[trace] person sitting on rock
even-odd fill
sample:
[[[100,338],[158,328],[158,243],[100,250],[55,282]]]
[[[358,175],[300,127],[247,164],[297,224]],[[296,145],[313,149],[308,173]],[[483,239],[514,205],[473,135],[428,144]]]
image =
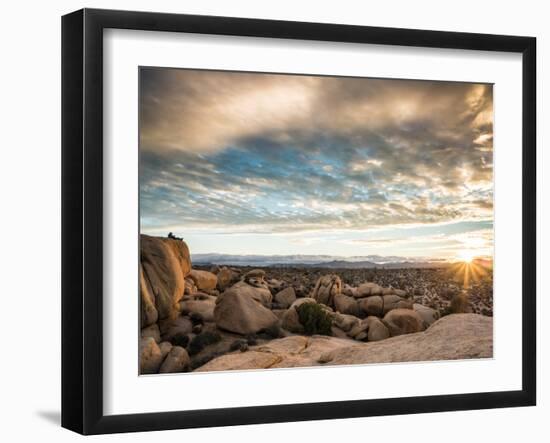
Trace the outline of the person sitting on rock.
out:
[[[183,240],[183,238],[175,236],[172,232],[169,232],[168,237],[169,239],[178,240]]]

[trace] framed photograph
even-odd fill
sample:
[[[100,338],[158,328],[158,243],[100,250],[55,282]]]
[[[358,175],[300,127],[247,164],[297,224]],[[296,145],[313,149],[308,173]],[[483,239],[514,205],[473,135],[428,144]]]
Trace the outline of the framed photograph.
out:
[[[83,434],[93,434],[523,406],[536,404],[536,253],[535,38],[236,18],[83,9],[62,17],[62,171],[63,175],[62,426]]]

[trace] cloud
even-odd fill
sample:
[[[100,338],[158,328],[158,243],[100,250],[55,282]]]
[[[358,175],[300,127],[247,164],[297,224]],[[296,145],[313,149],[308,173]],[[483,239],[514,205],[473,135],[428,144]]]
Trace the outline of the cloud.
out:
[[[145,150],[149,147],[204,152],[220,149],[251,137],[266,136],[281,141],[289,140],[297,136],[309,136],[323,130],[343,136],[362,137],[373,131],[391,132],[397,144],[405,137],[409,142],[411,133],[421,136],[431,133],[438,136],[439,141],[455,142],[464,146],[464,129],[469,126],[476,134],[475,140],[490,136],[482,131],[492,126],[492,86],[464,83],[286,75],[174,69],[145,69],[141,69],[141,142]]]
[[[240,232],[289,233],[300,231],[372,229],[388,226],[441,223],[464,220],[492,219],[492,86],[463,83],[276,75],[169,69],[142,69],[140,80],[140,196],[142,229],[154,230],[181,225],[189,229],[231,230]]]
[[[290,128],[304,124],[313,111],[316,77],[288,77],[211,71],[142,69],[141,74],[141,125],[140,140],[144,148],[176,149],[192,152],[210,152],[221,149],[242,139],[268,133],[281,137]]]

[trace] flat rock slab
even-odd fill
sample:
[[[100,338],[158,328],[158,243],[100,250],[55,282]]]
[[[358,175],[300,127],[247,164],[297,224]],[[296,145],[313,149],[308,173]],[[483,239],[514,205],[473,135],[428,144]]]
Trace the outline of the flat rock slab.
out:
[[[476,314],[452,314],[437,321],[425,331],[417,333],[403,335],[376,342],[368,343],[334,351],[330,355],[324,357],[330,365],[380,363],[418,361],[450,360],[478,358],[491,358],[493,354],[493,323],[492,318]]]
[[[209,362],[196,370],[198,372],[234,370],[280,368],[312,366],[319,365],[317,361],[321,355],[339,348],[349,347],[353,343],[353,340],[334,338],[336,337],[319,336],[315,335],[310,337],[302,336],[292,336],[274,340],[262,345],[250,347],[249,351],[243,352],[239,351],[221,356]]]
[[[292,336],[274,340],[262,345],[252,347],[246,352],[236,352],[217,357],[196,370],[200,372],[231,370],[260,369],[328,365],[341,365],[396,362],[444,360],[480,358],[491,358],[493,354],[493,325],[492,318],[475,314],[453,314],[440,319],[425,331],[411,334],[403,335],[375,342],[358,344],[353,340],[322,336]]]
[[[225,371],[230,370],[264,369],[269,368],[281,360],[277,354],[250,350],[243,353],[239,352],[239,353],[228,354],[217,358],[202,366],[193,372]]]

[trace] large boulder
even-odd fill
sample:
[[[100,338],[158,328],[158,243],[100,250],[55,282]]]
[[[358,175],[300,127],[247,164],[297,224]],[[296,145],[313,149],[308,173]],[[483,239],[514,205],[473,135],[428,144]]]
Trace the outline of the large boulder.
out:
[[[404,334],[419,332],[424,330],[424,322],[418,313],[411,309],[395,309],[388,312],[384,317],[383,322],[387,327],[392,337]]]
[[[336,311],[345,314],[353,315],[357,317],[361,317],[361,310],[356,299],[351,296],[346,295],[342,294],[336,294],[333,299],[334,307]]]
[[[266,274],[264,270],[260,269],[254,269],[244,274],[243,281],[247,284],[254,287],[269,290],[269,286],[265,279]]]
[[[383,288],[377,284],[372,282],[367,282],[360,285],[356,290],[354,294],[355,297],[360,298],[377,295],[381,295],[383,291]]]
[[[265,279],[266,273],[263,269],[253,269],[245,273],[244,278],[245,280],[249,280],[254,278]]]
[[[187,367],[190,361],[189,356],[187,352],[183,347],[177,346],[173,346],[168,353],[159,369],[159,373],[172,373],[183,372]]]
[[[161,350],[153,337],[147,337],[140,340],[139,353],[139,362],[140,374],[154,374],[158,372],[163,360],[163,356]]]
[[[413,310],[417,312],[423,320],[425,328],[427,328],[440,318],[440,313],[436,310],[426,306],[416,303],[413,306]]]
[[[218,271],[217,276],[217,288],[222,292],[231,286],[239,280],[239,274],[231,269],[227,267],[223,267]]]
[[[272,303],[273,297],[271,293],[268,289],[261,287],[252,286],[244,281],[239,281],[226,291],[224,292],[232,291],[236,291],[240,293],[244,294],[257,301],[267,308],[270,308]]]
[[[376,341],[385,339],[390,336],[388,329],[378,317],[374,316],[370,316],[357,322],[347,333],[348,336],[360,341]]]
[[[339,276],[335,274],[322,276],[318,279],[314,288],[311,295],[311,298],[315,299],[317,302],[328,306],[333,306],[333,300],[334,296],[341,293],[342,284],[341,280]]]
[[[347,284],[344,284],[342,290],[342,294],[348,296],[352,297],[355,296],[357,290],[358,289]]]
[[[152,324],[152,320],[155,316],[152,306],[154,300],[154,306],[157,312],[158,319],[175,318],[178,314],[178,303],[184,294],[185,286],[185,278],[191,270],[191,263],[189,250],[185,242],[176,239],[155,237],[140,235],[140,291],[142,327]]]
[[[384,299],[380,296],[371,296],[360,299],[358,303],[360,309],[367,315],[382,316],[384,311]]]
[[[368,315],[372,315],[382,317],[390,311],[394,309],[412,309],[413,302],[400,297],[394,294],[380,296],[378,295],[372,295],[358,299],[358,305],[361,311]]]
[[[211,272],[194,269],[190,271],[189,276],[194,282],[196,286],[199,290],[212,290],[216,288],[217,284],[217,276]]]
[[[274,301],[282,308],[287,308],[291,306],[296,300],[296,296],[295,291],[293,287],[288,287],[276,293],[274,297]]]
[[[376,341],[383,340],[389,337],[390,333],[388,329],[384,323],[378,317],[374,316],[370,316],[366,318],[367,329],[368,333],[367,334],[368,341]]]
[[[158,312],[155,303],[155,297],[145,278],[143,268],[140,262],[139,270],[140,304],[140,324],[142,328],[155,324],[158,320]]]
[[[226,291],[217,298],[214,313],[214,321],[219,328],[242,335],[252,334],[271,327],[278,322],[278,317],[274,314],[266,306],[263,302],[265,298],[265,294],[261,293],[261,289],[249,286],[243,283],[243,285],[235,285]],[[270,298],[272,296],[267,289]]]
[[[383,315],[394,309],[413,309],[413,302],[409,300],[403,298],[395,294],[390,295],[385,295],[381,298],[383,298]]]
[[[193,295],[185,297],[179,304],[182,314],[189,314],[191,313],[200,314],[204,321],[209,322],[214,321],[214,310],[216,302],[216,297],[204,294],[198,294]]]

